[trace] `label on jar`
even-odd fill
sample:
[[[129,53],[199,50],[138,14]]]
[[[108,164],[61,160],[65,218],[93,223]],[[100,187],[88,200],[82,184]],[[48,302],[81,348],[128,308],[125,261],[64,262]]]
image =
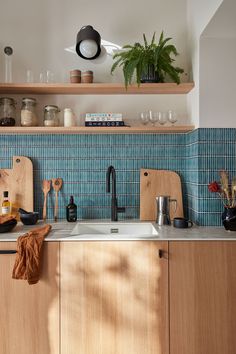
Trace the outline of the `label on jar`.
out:
[[[3,208],[2,206],[2,214],[5,215],[10,213],[10,208],[8,206],[4,206]]]

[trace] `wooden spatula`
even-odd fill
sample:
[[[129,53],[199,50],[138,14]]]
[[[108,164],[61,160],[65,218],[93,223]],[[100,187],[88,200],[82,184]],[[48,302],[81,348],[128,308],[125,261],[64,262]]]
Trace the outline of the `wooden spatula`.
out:
[[[55,192],[55,200],[54,215],[54,219],[55,223],[57,221],[58,209],[58,193],[62,187],[63,182],[62,178],[53,178],[52,181],[52,185]]]
[[[43,213],[43,220],[45,221],[47,217],[47,197],[49,192],[51,188],[51,180],[43,180],[42,184],[42,188],[44,195]]]

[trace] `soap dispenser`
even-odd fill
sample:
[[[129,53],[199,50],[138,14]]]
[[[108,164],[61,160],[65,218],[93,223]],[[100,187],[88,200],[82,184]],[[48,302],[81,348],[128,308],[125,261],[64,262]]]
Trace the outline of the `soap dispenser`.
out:
[[[77,219],[77,207],[75,203],[74,204],[74,199],[72,195],[70,198],[70,201],[66,208],[66,217],[68,222],[75,222]]]

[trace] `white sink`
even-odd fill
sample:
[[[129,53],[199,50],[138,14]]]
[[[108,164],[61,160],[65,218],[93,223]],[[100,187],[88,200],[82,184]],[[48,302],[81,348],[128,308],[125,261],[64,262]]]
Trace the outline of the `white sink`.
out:
[[[116,222],[96,223],[80,222],[76,224],[71,233],[71,236],[96,235],[123,236],[121,237],[138,236],[147,237],[159,235],[157,231],[151,223],[133,222],[128,223]]]

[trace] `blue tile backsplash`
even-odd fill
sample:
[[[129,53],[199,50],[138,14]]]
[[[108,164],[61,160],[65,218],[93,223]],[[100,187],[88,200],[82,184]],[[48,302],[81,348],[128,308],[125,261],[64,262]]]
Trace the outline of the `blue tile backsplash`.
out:
[[[215,196],[208,192],[207,185],[211,180],[218,179],[218,170],[224,168],[228,170],[231,175],[236,174],[235,153],[235,136],[236,129],[198,129],[190,133],[184,134],[131,134],[123,135],[119,134],[57,135],[0,135],[0,168],[11,168],[12,155],[21,155],[30,157],[34,167],[34,190],[35,210],[42,212],[43,195],[41,189],[42,179],[49,179],[55,177],[62,177],[64,182],[62,191],[59,197],[59,218],[65,219],[65,207],[68,203],[70,195],[74,195],[78,210],[78,219],[97,218],[110,218],[110,195],[106,193],[106,170],[109,165],[113,165],[117,173],[117,190],[119,205],[126,206],[126,214],[120,214],[118,218],[139,218],[139,168],[172,169],[181,175],[185,212],[193,221],[201,225],[221,225],[222,206]],[[49,218],[53,218],[53,192],[51,191],[49,197],[48,212]]]

